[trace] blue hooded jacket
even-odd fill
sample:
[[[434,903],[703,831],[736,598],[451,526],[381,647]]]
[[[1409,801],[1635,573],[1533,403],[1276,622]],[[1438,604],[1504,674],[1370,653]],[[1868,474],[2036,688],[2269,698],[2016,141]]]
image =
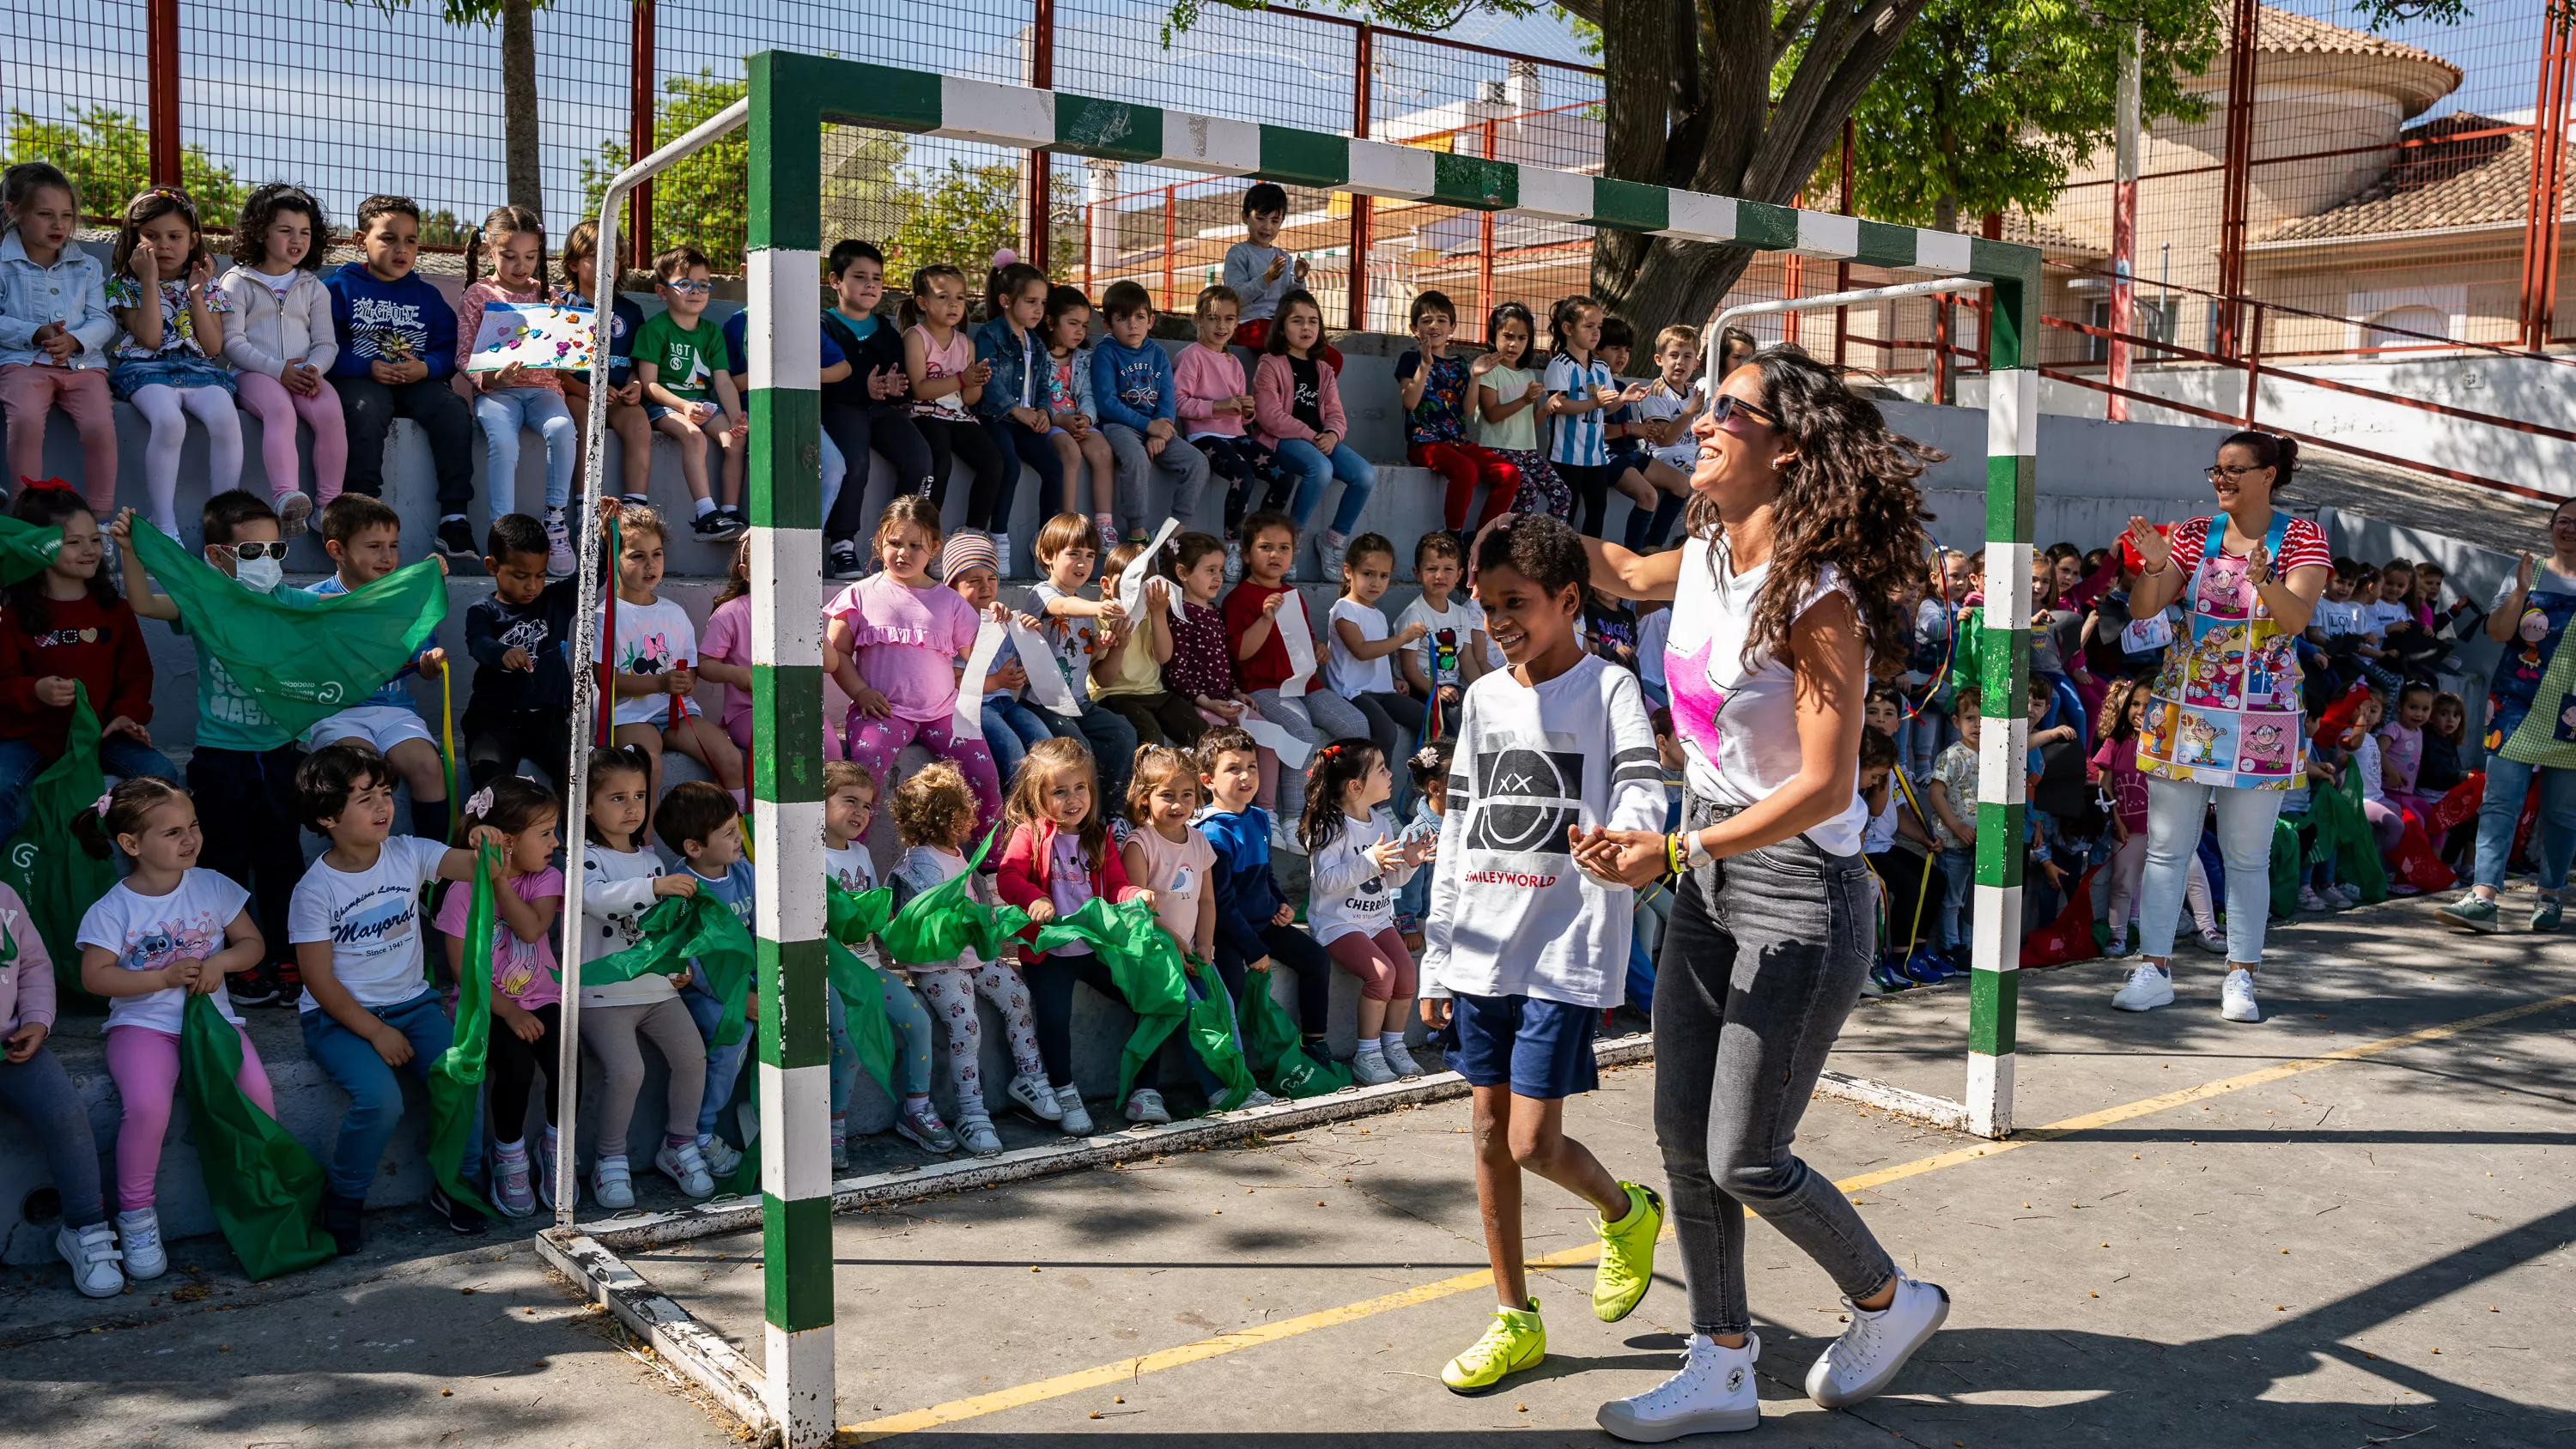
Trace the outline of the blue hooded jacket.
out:
[[[1274,920],[1285,899],[1272,872],[1270,860],[1271,815],[1256,805],[1237,812],[1205,811],[1195,824],[1214,849],[1218,866],[1212,873],[1215,890],[1215,923],[1219,942],[1249,963],[1271,954],[1262,933]]]

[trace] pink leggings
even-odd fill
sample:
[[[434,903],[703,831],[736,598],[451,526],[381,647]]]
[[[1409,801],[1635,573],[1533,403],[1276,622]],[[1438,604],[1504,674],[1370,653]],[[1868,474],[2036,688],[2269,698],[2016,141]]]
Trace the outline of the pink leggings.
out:
[[[726,724],[726,733],[743,755],[744,761],[749,762],[753,756],[750,715],[746,714]],[[842,758],[841,743],[826,721],[822,735],[823,759]],[[746,779],[750,767],[746,762]]]
[[[2402,840],[2404,831],[2404,818],[2399,809],[2390,804],[2365,800],[2362,807],[2367,823],[2372,827],[2377,845],[2383,856],[2393,852]]]
[[[122,1102],[122,1117],[115,1148],[118,1208],[130,1212],[153,1208],[158,1167],[179,1077],[179,1036],[144,1026],[122,1025],[106,1030],[104,1056]],[[243,1058],[235,1083],[258,1107],[274,1115],[274,1099],[259,1056],[245,1029],[238,1028]]]
[[[1363,999],[1383,1002],[1414,997],[1416,990],[1416,964],[1396,930],[1389,926],[1372,935],[1354,933],[1338,937],[1326,948],[1331,959],[1340,967],[1360,979]]]
[[[296,424],[299,418],[312,429],[316,505],[326,505],[340,494],[349,453],[343,413],[337,394],[326,381],[313,396],[295,395],[276,377],[248,371],[236,373],[238,405],[263,423],[262,458],[273,497],[299,491],[301,473]]]
[[[113,517],[117,476],[117,443],[106,368],[75,369],[37,364],[14,364],[0,368],[0,414],[5,414],[8,434],[7,463],[13,492],[18,478],[45,480],[44,451],[49,409],[58,407],[72,419],[79,436],[83,459],[82,494],[90,509],[102,518]]]
[[[854,706],[845,719],[847,758],[868,772],[877,784],[880,800],[891,798],[893,763],[905,745],[917,743],[937,756],[957,765],[977,798],[977,833],[990,830],[999,819],[1001,808],[999,775],[988,745],[980,736],[952,737],[949,717],[923,723],[889,716],[874,719],[861,715]]]

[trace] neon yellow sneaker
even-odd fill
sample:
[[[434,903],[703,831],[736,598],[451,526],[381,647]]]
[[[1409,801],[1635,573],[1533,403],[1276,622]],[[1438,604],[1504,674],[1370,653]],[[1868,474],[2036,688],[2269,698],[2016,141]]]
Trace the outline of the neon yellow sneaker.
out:
[[[1625,1217],[1615,1223],[1595,1220],[1602,1246],[1593,1292],[1593,1309],[1602,1322],[1619,1322],[1635,1309],[1652,1284],[1656,1246],[1665,1215],[1660,1196],[1647,1186],[1622,1182],[1631,1204]]]
[[[1538,1313],[1539,1301],[1532,1297],[1527,1309],[1497,1308],[1494,1322],[1481,1337],[1446,1365],[1440,1377],[1451,1392],[1464,1396],[1480,1395],[1498,1388],[1507,1376],[1539,1365],[1546,1355],[1545,1332]]]

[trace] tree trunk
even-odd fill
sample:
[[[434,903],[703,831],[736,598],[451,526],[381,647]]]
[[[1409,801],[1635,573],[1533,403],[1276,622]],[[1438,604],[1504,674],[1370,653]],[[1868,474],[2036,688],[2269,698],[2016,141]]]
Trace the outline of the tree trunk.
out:
[[[540,126],[531,0],[502,0],[500,15],[501,72],[504,128],[505,188],[508,202],[544,214],[544,191],[540,153]]]

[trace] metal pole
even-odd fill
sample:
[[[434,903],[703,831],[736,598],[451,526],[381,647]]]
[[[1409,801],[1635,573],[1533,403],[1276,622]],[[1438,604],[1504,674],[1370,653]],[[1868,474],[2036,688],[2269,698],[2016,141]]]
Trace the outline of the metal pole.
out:
[[[1479,211],[1479,238],[1477,276],[1478,297],[1477,308],[1480,317],[1489,319],[1494,306],[1493,261],[1496,225],[1494,211]],[[1497,123],[1489,118],[1482,126],[1483,157],[1489,161],[1495,159]]]
[[[1703,361],[1706,388],[1712,396],[1722,379],[1717,373],[1721,349],[1714,343],[1728,325],[1746,317],[1803,312],[1924,296],[1944,296],[1960,293],[1981,293],[1991,289],[1992,283],[1974,278],[1954,277],[1834,293],[1812,297],[1743,304],[1716,312],[1704,330],[1704,337],[1711,340],[1704,350]]]
[[[571,739],[564,800],[585,801],[593,716],[598,708],[596,675],[587,663],[596,652],[596,609],[590,606],[601,594],[599,510],[603,494],[610,358],[602,336],[593,353],[583,478],[578,596],[584,605],[573,610]],[[579,977],[583,921],[584,871],[579,867],[579,830],[567,827],[563,835],[574,856],[566,872],[563,910],[566,976],[561,1005],[562,1038],[551,1083],[559,1099],[555,1220],[562,1229],[573,1227],[578,1193],[576,1162],[580,994]],[[612,310],[617,293],[617,211],[642,181],[747,123],[749,100],[738,100],[667,146],[648,154],[613,177],[602,196],[593,291],[595,320]],[[574,808],[567,804],[567,820],[575,818]]]
[[[1349,225],[1350,253],[1347,274],[1347,329],[1360,331],[1367,326],[1367,263],[1372,244],[1372,197],[1353,191]],[[1366,139],[1370,133],[1375,27],[1363,24],[1355,31],[1355,77],[1353,95],[1353,137]]]
[[[1164,188],[1164,238],[1161,281],[1162,309],[1168,311],[1173,308],[1174,268],[1174,255],[1176,247],[1176,187],[1168,185]]]
[[[2134,332],[2134,274],[2137,192],[2140,158],[2141,57],[2144,25],[2134,24],[2122,47],[2115,100],[2115,179],[2112,226],[2113,242],[2110,329],[2116,333]],[[2109,344],[2107,381],[2115,388],[2130,387],[2130,346],[2116,337]],[[2129,421],[2129,401],[2116,391],[2109,395],[2105,414],[2109,421]]]
[[[2231,61],[2226,107],[2225,150],[2218,286],[2219,333],[2214,352],[2233,356],[2238,346],[2238,299],[2245,290],[2244,264],[2259,31],[2258,0],[2235,0],[2228,44]]]
[[[2264,305],[2258,301],[2252,304],[2245,356],[2245,393],[2243,403],[2243,425],[2250,429],[2255,425],[2261,373],[2261,355],[2264,315]]]
[[[1026,151],[1023,170],[1025,259],[1043,273],[1053,276],[1051,261],[1051,153],[1043,147]],[[1034,0],[1029,84],[1040,90],[1051,90],[1055,27],[1054,0]]]
[[[1844,122],[1841,141],[1840,202],[1838,209],[1843,216],[1855,215],[1854,178],[1855,122],[1848,116]],[[1834,363],[1837,369],[1846,365],[1849,316],[1848,307],[1838,306],[1835,311]],[[1848,260],[1838,260],[1836,264],[1836,292],[1850,290],[1851,268]]]
[[[150,179],[156,185],[180,185],[182,180],[182,155],[179,90],[180,60],[178,0],[149,0],[147,7],[147,132]],[[119,204],[111,197],[106,204]]]
[[[641,159],[654,151],[656,130],[655,77],[657,62],[655,52],[656,20],[653,0],[635,0],[630,10],[630,104],[628,156]],[[640,269],[650,265],[653,240],[651,175],[639,178],[629,196],[627,229],[630,237],[630,266]],[[615,254],[603,242],[602,261]],[[610,225],[604,205],[602,223],[604,232]]]
[[[2576,19],[2561,5],[2546,7],[2532,137],[2532,164],[2529,170],[2519,320],[2523,346],[2535,351],[2546,347],[2553,320],[2564,178],[2564,155],[2572,41],[2576,41]]]

